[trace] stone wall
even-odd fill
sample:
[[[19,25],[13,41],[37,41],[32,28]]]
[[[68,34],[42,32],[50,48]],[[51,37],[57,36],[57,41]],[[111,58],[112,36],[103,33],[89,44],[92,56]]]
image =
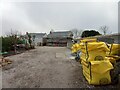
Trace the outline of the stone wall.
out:
[[[112,43],[120,44],[120,34],[115,34],[111,35],[101,36],[97,37],[98,39],[98,40],[106,42],[111,44]]]

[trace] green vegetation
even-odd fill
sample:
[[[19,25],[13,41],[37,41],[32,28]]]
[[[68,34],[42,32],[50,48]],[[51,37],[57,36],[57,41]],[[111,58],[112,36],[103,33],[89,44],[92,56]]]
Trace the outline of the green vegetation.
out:
[[[85,30],[87,31],[83,31],[81,36],[82,38],[87,37],[99,35],[101,35],[98,31],[92,30],[88,31],[90,30]]]
[[[0,37],[0,44],[1,42],[0,47],[1,52],[8,52],[12,50],[14,50],[14,45],[17,44],[22,44],[22,41],[18,38],[15,37],[17,36],[9,36],[5,37]],[[2,47],[2,48],[1,49],[1,47]]]

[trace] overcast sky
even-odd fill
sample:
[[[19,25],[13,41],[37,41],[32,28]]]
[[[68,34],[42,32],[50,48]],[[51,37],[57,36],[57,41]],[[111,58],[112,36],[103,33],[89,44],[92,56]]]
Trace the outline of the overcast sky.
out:
[[[54,31],[67,30],[74,29],[72,28],[83,29],[99,29],[99,27],[105,25],[109,27],[110,33],[112,30],[112,33],[117,33],[118,31],[118,0],[115,2],[106,2],[96,2],[98,0],[94,0],[95,2],[10,2],[4,3],[6,2],[1,3],[2,9],[1,7],[2,14],[0,13],[2,16],[0,19],[1,20],[2,18],[2,31],[3,35],[10,31],[11,29],[20,31],[24,34],[26,32],[44,32],[49,33],[50,29],[54,29]],[[26,0],[21,0],[24,1]],[[83,1],[85,0],[81,0]]]

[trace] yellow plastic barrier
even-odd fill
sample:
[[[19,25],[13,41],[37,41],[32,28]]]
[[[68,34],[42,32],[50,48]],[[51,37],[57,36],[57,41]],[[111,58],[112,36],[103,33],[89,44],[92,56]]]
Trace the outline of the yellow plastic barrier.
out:
[[[111,48],[111,45],[113,50],[114,50],[119,48],[120,46],[120,44],[108,44]]]
[[[116,61],[120,60],[120,56],[109,55],[111,56],[107,56],[106,55],[105,60],[109,60],[111,63],[115,63]]]
[[[81,57],[80,58],[84,60],[85,58],[85,60],[88,59],[89,61],[96,60],[104,60],[106,55],[106,52],[110,51],[106,44],[103,42],[89,42],[87,43],[80,43],[79,46],[80,51],[82,51]]]
[[[82,53],[80,57],[81,59],[86,60],[88,57],[88,61],[93,61],[104,60],[106,55],[106,52],[101,50],[100,48],[99,50],[89,51],[87,55],[87,53]]]
[[[82,63],[83,72],[83,76],[84,75],[89,84],[99,85],[110,84],[111,83],[110,70],[114,68],[113,67],[109,60],[97,61],[95,61],[85,62],[83,59],[81,63]]]
[[[88,38],[80,40],[80,42],[84,42],[82,43],[89,42],[96,42],[98,40],[95,38]]]
[[[112,44],[110,45],[111,51],[110,55],[119,55],[120,53],[120,44]]]
[[[106,52],[107,51],[109,51],[109,49],[105,43],[103,42],[90,42],[86,43],[81,43],[79,44],[79,48],[82,52],[86,53],[86,47],[88,52],[94,50],[98,50],[99,49]]]
[[[86,47],[87,47],[87,51],[90,51],[100,49],[103,51],[109,51],[109,50],[105,43],[103,42],[96,42],[96,39],[89,39],[91,40],[87,39],[85,39],[81,40],[82,41],[78,44],[79,43],[73,44],[73,46],[71,48],[73,53],[78,51],[79,50],[84,53],[86,53]],[[90,42],[89,43],[89,41],[90,41]],[[93,42],[92,43],[92,41],[93,41]],[[86,44],[86,42],[87,42],[87,43]],[[86,45],[87,45],[88,46],[86,46]]]
[[[71,49],[72,51],[72,53],[74,53],[81,49],[81,48],[85,48],[84,45],[83,41],[84,42],[89,41],[96,41],[95,37],[94,39],[84,39],[79,42],[83,42],[78,44],[78,43],[72,45]]]
[[[71,46],[72,53],[74,53],[78,51],[79,49],[79,44],[75,43],[77,44],[73,44],[72,48]]]

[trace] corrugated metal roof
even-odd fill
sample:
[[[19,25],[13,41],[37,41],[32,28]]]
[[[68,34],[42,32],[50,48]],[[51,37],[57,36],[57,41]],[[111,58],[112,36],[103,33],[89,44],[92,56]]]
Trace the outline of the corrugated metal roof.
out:
[[[64,37],[62,38],[67,37],[71,37],[73,35],[71,31],[63,31],[59,32],[52,32],[46,36],[49,38],[52,38],[61,37],[59,38]]]
[[[44,37],[42,36],[46,35],[46,33],[30,33],[31,36],[35,36],[34,35],[37,37]]]

